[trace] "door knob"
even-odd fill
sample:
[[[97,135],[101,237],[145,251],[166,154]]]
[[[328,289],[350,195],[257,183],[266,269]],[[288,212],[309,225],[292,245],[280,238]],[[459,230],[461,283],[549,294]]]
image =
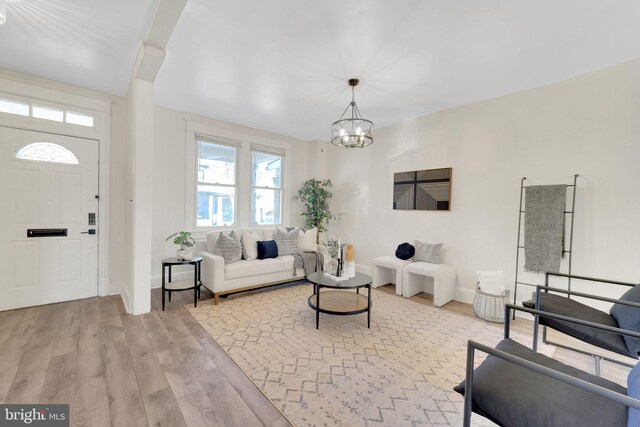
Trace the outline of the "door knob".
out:
[[[96,234],[96,230],[94,229],[89,229],[89,230],[85,232],[81,232],[80,234],[85,234],[94,235]]]

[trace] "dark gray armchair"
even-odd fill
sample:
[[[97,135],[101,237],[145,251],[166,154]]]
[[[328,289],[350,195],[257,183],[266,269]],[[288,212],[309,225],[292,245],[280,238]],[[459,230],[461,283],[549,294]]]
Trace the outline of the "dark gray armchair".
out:
[[[506,305],[504,338],[495,349],[473,341],[468,341],[466,377],[454,390],[464,395],[464,426],[470,426],[472,411],[502,426],[534,426],[538,427],[551,426],[610,427],[637,426],[640,421],[640,363],[630,372],[628,389],[616,383],[580,370],[538,353],[509,338],[510,316],[512,309],[526,312],[533,315],[589,327],[608,332],[627,335],[627,331],[612,327],[508,304]],[[474,358],[476,350],[490,355],[474,370]],[[630,336],[640,339],[640,333],[629,332]]]
[[[566,316],[633,332],[640,332],[640,285],[633,284],[619,281],[558,273],[545,273],[545,285],[537,285],[534,299],[522,303],[525,307]],[[543,342],[549,344],[588,355],[594,358],[596,369],[596,374],[600,376],[600,361],[604,360],[630,367],[635,365],[592,352],[586,351],[548,340],[546,326],[600,348],[607,350],[632,358],[637,359],[640,351],[640,340],[621,334],[617,334],[574,323],[561,321],[551,318],[543,318],[535,316],[533,333],[534,337],[533,349],[537,350],[539,324],[543,326]],[[619,286],[632,288],[619,299],[615,299],[548,286],[550,276],[562,277]],[[608,313],[589,306],[571,298],[572,296],[583,297],[589,299],[614,303],[612,310]]]

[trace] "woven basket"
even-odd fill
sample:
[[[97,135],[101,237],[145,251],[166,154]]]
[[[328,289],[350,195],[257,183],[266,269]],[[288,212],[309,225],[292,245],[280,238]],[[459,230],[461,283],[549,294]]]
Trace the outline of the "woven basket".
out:
[[[477,316],[485,320],[497,323],[504,323],[504,308],[505,304],[509,303],[509,290],[505,290],[499,295],[485,293],[480,290],[479,284],[477,284],[473,305],[474,311]]]

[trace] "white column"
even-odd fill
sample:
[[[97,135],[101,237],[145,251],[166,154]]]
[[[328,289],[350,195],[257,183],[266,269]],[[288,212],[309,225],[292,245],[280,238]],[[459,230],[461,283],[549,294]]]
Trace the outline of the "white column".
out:
[[[153,136],[154,120],[153,85],[150,81],[133,78],[127,98],[129,141],[129,156],[128,179],[130,196],[128,221],[129,241],[130,280],[127,286],[127,294],[124,299],[128,312],[135,315],[150,312],[151,268],[151,246],[152,228],[151,219],[153,184],[152,180],[153,162]]]

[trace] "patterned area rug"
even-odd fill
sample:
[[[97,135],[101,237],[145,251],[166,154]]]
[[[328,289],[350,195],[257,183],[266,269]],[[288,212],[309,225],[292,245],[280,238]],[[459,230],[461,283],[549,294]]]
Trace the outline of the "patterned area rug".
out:
[[[315,330],[315,312],[306,304],[313,287],[309,284],[300,284],[231,297],[214,307],[211,302],[186,308],[274,404],[297,426],[369,426],[462,425],[463,398],[451,389],[464,378],[467,339],[471,339],[494,346],[502,339],[501,327],[467,317],[380,291],[372,290],[371,330],[366,328],[366,314],[351,316],[320,315],[320,330]],[[494,425],[480,417],[473,415],[475,425]],[[530,340],[512,333],[512,338],[530,346]]]

